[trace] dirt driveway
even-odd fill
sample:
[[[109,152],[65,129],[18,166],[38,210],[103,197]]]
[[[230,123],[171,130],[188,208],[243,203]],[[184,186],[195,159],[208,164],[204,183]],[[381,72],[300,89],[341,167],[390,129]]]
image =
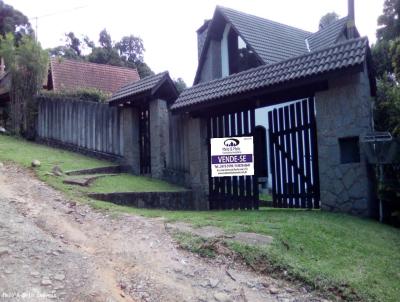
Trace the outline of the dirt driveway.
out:
[[[204,259],[180,249],[165,229],[165,225],[163,219],[151,219],[130,215],[112,216],[93,210],[88,205],[80,205],[67,199],[63,195],[36,179],[30,171],[13,165],[7,165],[0,170],[0,301],[313,301],[320,301],[302,288],[296,288],[283,281],[259,275],[238,264],[232,265],[226,258]]]

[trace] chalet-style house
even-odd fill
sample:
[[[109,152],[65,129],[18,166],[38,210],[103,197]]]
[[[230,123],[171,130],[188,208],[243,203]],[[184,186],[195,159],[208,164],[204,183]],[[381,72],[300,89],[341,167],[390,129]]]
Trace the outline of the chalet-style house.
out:
[[[364,216],[372,215],[375,207],[365,155],[360,147],[363,136],[372,131],[372,101],[376,88],[367,38],[360,36],[355,26],[354,0],[348,0],[349,10],[348,16],[336,21],[313,33],[245,13],[218,6],[212,18],[198,29],[198,66],[193,86],[185,90],[178,96],[168,73],[151,76],[128,85],[115,92],[107,105],[42,101],[39,107],[39,135],[41,139],[54,140],[116,158],[129,168],[132,173],[165,179],[186,186],[192,197],[177,198],[178,193],[170,200],[164,194],[158,203],[152,198],[149,203],[142,201],[134,203],[145,207],[158,206],[185,209],[257,209],[259,205],[259,189],[269,184],[272,190],[273,207],[314,208],[351,213]],[[253,136],[255,175],[211,177],[211,140],[215,138],[236,137]],[[60,127],[54,127],[54,116],[62,116],[57,122]]]

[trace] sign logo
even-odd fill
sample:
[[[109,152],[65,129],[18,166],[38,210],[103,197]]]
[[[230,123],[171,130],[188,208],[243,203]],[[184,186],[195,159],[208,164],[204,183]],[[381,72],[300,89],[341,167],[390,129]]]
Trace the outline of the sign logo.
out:
[[[247,137],[236,137],[214,138],[211,139],[211,177],[222,177],[254,175],[254,153],[253,136]]]
[[[240,144],[239,140],[234,138],[228,138],[230,139],[226,139],[224,142],[224,145],[228,147],[232,147],[237,146]]]

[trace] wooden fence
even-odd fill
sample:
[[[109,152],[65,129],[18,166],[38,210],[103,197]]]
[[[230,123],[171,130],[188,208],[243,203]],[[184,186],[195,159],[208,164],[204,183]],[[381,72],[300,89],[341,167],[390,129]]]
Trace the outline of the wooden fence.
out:
[[[67,99],[58,99],[40,98],[38,101],[38,117],[37,130],[39,138],[43,140],[49,140],[83,149],[100,153],[121,156],[123,151],[122,126],[121,118],[117,108],[111,107],[106,104],[92,102]]]

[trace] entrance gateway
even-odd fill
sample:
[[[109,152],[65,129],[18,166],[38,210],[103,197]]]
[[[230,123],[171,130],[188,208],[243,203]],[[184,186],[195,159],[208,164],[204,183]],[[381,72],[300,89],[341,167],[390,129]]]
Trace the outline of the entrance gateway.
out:
[[[272,176],[272,188],[273,206],[280,208],[320,208],[320,200],[315,112],[313,98],[309,98],[272,110],[268,113],[269,133],[269,144],[270,164]],[[261,137],[255,134],[256,127],[255,118],[255,109],[208,117],[209,161],[209,195],[210,209],[258,209],[259,205],[258,176],[259,168],[255,167],[251,176],[246,169],[239,172],[228,171],[229,176],[223,177],[224,170],[218,176],[215,169],[218,158],[222,167],[228,167],[238,161],[240,166],[250,166],[249,162],[254,165],[258,158],[266,155],[257,153],[260,149],[254,149],[254,156],[250,155],[248,150],[245,154],[222,157],[216,156],[211,149],[212,140],[216,144],[215,138],[225,138],[229,146],[235,143],[235,137],[252,137],[256,146]]]

